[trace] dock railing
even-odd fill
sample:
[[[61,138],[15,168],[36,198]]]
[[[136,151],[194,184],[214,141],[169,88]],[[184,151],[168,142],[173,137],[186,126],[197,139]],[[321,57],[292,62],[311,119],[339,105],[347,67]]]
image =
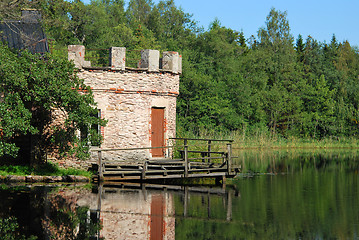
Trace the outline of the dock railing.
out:
[[[232,146],[233,140],[204,139],[184,138],[169,138],[175,143],[170,146],[151,147],[107,149],[101,148],[93,149],[90,151],[97,151],[97,157],[98,179],[101,182],[104,178],[104,174],[110,174],[106,170],[105,166],[106,162],[103,158],[103,152],[112,151],[130,151],[141,150],[164,149],[171,149],[172,153],[170,158],[159,159],[157,158],[145,159],[136,166],[139,168],[133,169],[131,173],[136,174],[143,180],[150,176],[157,174],[163,174],[164,176],[178,174],[185,178],[192,177],[196,174],[199,176],[199,174],[205,172],[209,173],[214,172],[221,172],[226,175],[229,176],[234,174],[234,169],[232,169]],[[189,144],[189,142],[205,142],[200,144]],[[173,170],[181,168],[182,170],[179,171]],[[155,170],[155,165],[158,168]],[[122,171],[122,177],[124,174]]]
[[[204,139],[190,138],[170,138],[170,140],[183,141],[183,146],[183,150],[177,150],[180,154],[181,158],[185,163],[185,176],[188,176],[188,170],[190,167],[192,162],[197,163],[195,162],[203,161],[201,163],[214,164],[216,160],[221,160],[221,167],[227,165],[227,170],[228,174],[231,174],[232,156],[232,144],[233,140]],[[226,148],[221,151],[217,150],[213,150],[213,146],[215,142],[222,143],[226,143]],[[189,145],[189,141],[201,142],[205,142],[206,147],[203,144]],[[189,150],[190,146],[196,148],[195,150]],[[205,147],[206,150],[197,149],[201,147]],[[199,154],[202,156],[195,156]]]

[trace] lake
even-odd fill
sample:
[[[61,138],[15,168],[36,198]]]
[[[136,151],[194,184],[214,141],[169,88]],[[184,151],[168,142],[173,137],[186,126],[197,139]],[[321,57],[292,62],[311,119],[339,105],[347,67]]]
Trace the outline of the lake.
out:
[[[40,239],[186,239],[359,239],[359,182],[358,173],[359,167],[358,150],[336,150],[260,151],[256,150],[240,152],[237,164],[241,165],[245,172],[224,188],[209,186],[169,186],[132,184],[118,185],[55,186],[3,185],[0,190],[0,233],[3,239],[28,239],[35,236]]]

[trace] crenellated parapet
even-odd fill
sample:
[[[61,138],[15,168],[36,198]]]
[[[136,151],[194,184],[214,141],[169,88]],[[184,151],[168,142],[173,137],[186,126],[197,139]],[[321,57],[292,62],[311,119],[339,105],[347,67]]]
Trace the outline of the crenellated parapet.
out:
[[[182,56],[178,52],[168,51],[162,53],[163,58],[160,58],[160,53],[158,50],[146,49],[141,51],[141,59],[138,64],[137,69],[126,67],[126,47],[111,47],[109,55],[109,65],[107,68],[111,70],[119,70],[123,71],[128,70],[141,70],[151,72],[169,72],[175,74],[182,74]],[[88,69],[92,68],[90,61],[85,61],[85,47],[82,45],[68,45],[68,59],[74,62],[76,68],[81,69]]]
[[[180,75],[182,71],[182,56],[177,52],[169,51],[161,53],[157,50],[148,49],[140,51],[140,56],[136,51],[128,50],[124,47],[109,47],[109,62],[107,66],[98,67],[92,66],[90,61],[85,60],[94,56],[85,57],[86,49],[81,45],[69,45],[68,50],[68,58],[76,65],[78,78],[83,79],[86,85],[91,87],[95,102],[99,112],[98,116],[107,120],[107,125],[98,129],[103,138],[101,148],[115,149],[120,148],[135,148],[167,146],[172,138],[176,137],[176,102],[179,92]],[[172,151],[164,149],[142,150],[127,152],[109,152],[103,153],[103,159],[118,161],[126,161],[134,164],[145,159],[169,157]],[[133,62],[132,56],[138,54]],[[135,67],[126,66],[127,59],[127,64]]]

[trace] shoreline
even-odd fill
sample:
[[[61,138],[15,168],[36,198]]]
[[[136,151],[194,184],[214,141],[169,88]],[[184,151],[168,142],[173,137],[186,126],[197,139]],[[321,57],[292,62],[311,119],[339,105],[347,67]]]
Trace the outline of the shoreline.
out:
[[[90,178],[83,176],[74,175],[56,176],[50,176],[30,175],[26,176],[12,175],[7,175],[5,176],[0,176],[0,183],[89,183],[91,182]]]

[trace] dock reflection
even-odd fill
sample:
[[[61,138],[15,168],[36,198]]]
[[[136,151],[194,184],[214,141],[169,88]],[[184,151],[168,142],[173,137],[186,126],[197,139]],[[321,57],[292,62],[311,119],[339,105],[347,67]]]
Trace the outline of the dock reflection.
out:
[[[154,239],[165,240],[175,239],[176,234],[175,230],[176,224],[176,219],[191,218],[197,218],[214,219],[218,217],[216,213],[211,212],[213,203],[210,202],[213,197],[221,199],[223,208],[221,210],[225,217],[224,221],[231,221],[232,217],[232,197],[239,196],[239,192],[234,189],[227,189],[215,187],[199,187],[187,186],[136,184],[107,184],[94,186],[93,192],[97,198],[92,200],[90,214],[91,218],[97,218],[102,224],[102,228],[97,234],[96,239]],[[193,201],[197,198],[199,198],[201,211],[207,211],[206,216],[194,214],[193,208],[197,208],[198,201]],[[92,203],[97,202],[97,207]],[[192,201],[195,205],[191,205]]]

